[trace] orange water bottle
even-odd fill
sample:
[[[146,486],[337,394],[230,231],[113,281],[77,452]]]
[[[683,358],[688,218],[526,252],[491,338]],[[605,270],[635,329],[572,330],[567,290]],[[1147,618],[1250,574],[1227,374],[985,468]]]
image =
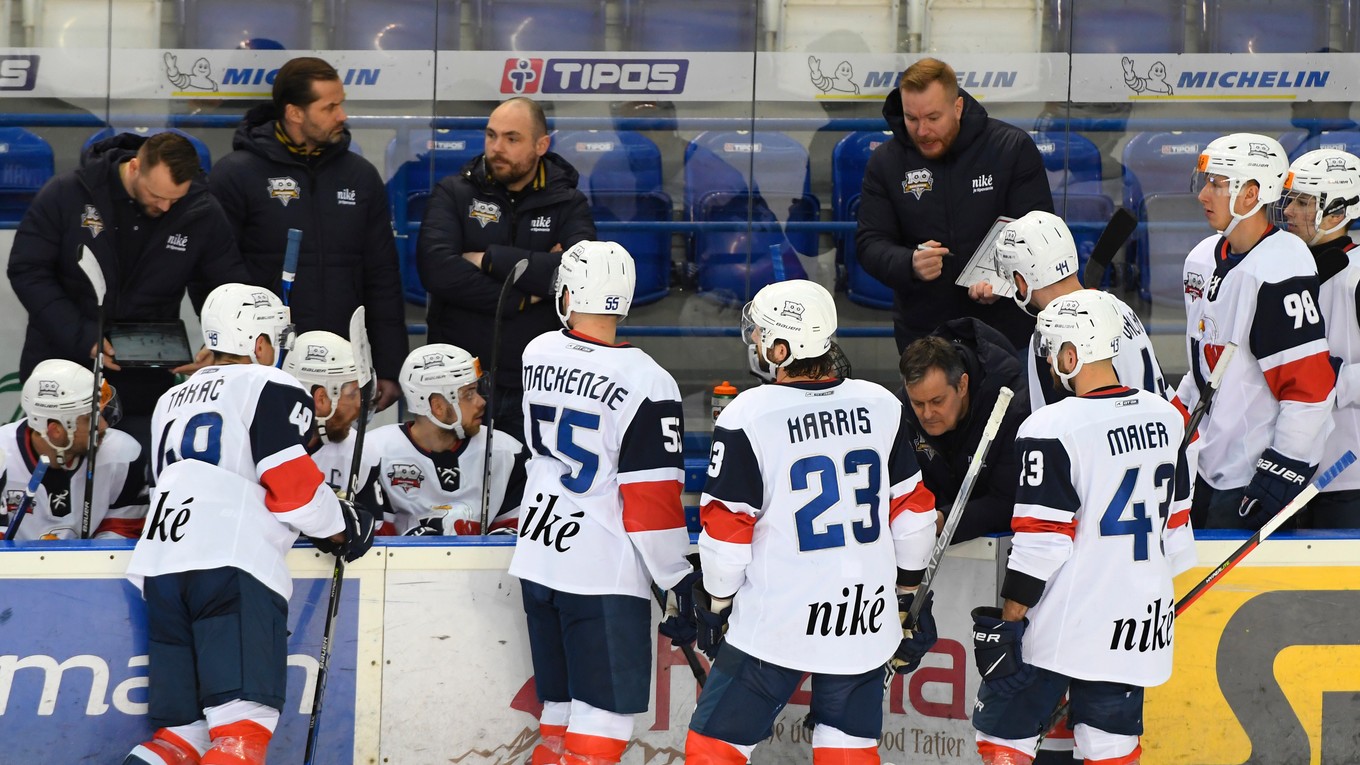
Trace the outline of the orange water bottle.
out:
[[[721,384],[714,387],[712,393],[712,416],[715,423],[719,415],[726,406],[732,402],[738,393],[738,389],[725,379]]]

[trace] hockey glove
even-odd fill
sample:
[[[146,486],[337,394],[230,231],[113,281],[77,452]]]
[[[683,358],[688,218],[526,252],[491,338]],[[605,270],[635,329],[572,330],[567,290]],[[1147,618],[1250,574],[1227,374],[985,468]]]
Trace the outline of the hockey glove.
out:
[[[346,562],[351,562],[363,556],[371,547],[374,541],[375,519],[371,512],[356,502],[343,500],[339,500],[345,524],[345,539],[335,554],[342,555]]]
[[[1304,489],[1316,470],[1316,466],[1284,456],[1273,448],[1267,448],[1257,460],[1255,474],[1246,488],[1239,514],[1247,525],[1254,530],[1260,528]]]
[[[936,624],[932,614],[933,593],[928,593],[915,625],[908,627],[907,622],[909,612],[915,597],[915,593],[898,594],[899,610],[899,617],[903,627],[903,638],[889,663],[890,668],[896,673],[905,674],[915,670],[923,657],[937,641],[938,635]]]
[[[693,644],[697,637],[697,625],[695,615],[693,589],[702,576],[697,570],[687,575],[668,592],[662,621],[657,630],[664,636],[670,638],[673,646],[680,647]]]
[[[697,647],[711,660],[715,660],[727,629],[727,623],[732,611],[732,598],[715,598],[705,590],[701,579],[693,586],[693,595],[694,611],[698,626]]]
[[[442,515],[429,517],[421,518],[417,524],[406,531],[402,536],[422,537],[427,536],[444,536],[443,521]]]
[[[975,660],[982,679],[994,690],[1004,695],[1012,695],[1028,686],[1036,677],[1036,669],[1023,661],[1021,649],[1022,638],[1028,623],[1027,618],[1015,622],[1001,620],[1001,609],[993,607],[979,607],[972,610]]]

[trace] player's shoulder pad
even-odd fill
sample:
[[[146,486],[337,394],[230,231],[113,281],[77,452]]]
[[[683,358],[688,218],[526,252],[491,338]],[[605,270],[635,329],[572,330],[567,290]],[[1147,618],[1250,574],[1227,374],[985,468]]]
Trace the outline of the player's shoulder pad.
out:
[[[296,388],[310,395],[306,387],[298,380],[290,374],[277,367],[254,364],[249,366],[256,371],[261,386],[267,383],[286,385]]]
[[[381,457],[394,441],[407,441],[408,439],[402,431],[402,424],[396,423],[378,427],[366,432],[365,436],[364,451],[365,459],[370,456]],[[355,437],[352,433],[350,438]]]
[[[141,456],[142,448],[135,438],[122,431],[110,429],[105,432],[99,443],[98,456],[98,462],[103,464],[124,463],[129,463]]]
[[[1317,276],[1316,261],[1305,243],[1296,236],[1276,229],[1257,245],[1238,267],[1244,269],[1261,283],[1276,283],[1301,276]]]
[[[1214,252],[1221,238],[1220,234],[1214,233],[1206,237],[1192,247],[1186,259],[1186,267],[1193,261],[1203,261],[1212,264],[1214,257]]]
[[[495,452],[506,452],[514,454],[518,454],[524,447],[523,443],[513,435],[503,430],[497,430],[494,439],[492,439],[492,450]]]
[[[1025,418],[1017,430],[1016,438],[1034,438],[1057,439],[1071,430],[1071,423],[1080,421],[1080,413],[1073,411],[1075,403],[1079,407],[1083,402],[1079,397],[1069,396],[1056,402],[1042,407]]]

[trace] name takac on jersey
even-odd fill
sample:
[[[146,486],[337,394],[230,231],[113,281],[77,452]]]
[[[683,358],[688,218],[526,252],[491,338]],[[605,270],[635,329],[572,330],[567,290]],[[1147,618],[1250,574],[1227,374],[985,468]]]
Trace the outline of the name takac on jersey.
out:
[[[611,410],[618,410],[619,406],[629,395],[629,391],[608,376],[580,369],[541,364],[524,366],[522,377],[525,391],[538,390],[576,395],[601,402]]]

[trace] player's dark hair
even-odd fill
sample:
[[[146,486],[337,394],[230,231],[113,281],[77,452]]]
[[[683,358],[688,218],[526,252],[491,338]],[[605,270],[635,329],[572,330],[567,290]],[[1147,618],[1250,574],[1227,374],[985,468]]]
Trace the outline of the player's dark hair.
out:
[[[910,65],[901,75],[899,87],[909,93],[922,93],[934,82],[940,82],[951,102],[958,97],[959,89],[956,73],[950,65],[936,58],[923,58]]]
[[[336,69],[323,59],[312,57],[300,57],[289,60],[278,71],[273,82],[272,99],[277,113],[282,119],[286,106],[293,105],[305,109],[319,98],[312,84],[317,81],[340,81],[340,76]]]
[[[791,361],[784,369],[786,374],[791,377],[805,377],[814,380],[820,380],[836,376],[836,362],[832,353],[829,351],[821,356]],[[776,340],[776,344],[784,341]]]
[[[534,131],[532,138],[536,140],[548,134],[546,117],[543,107],[533,99],[521,96],[517,96],[504,101],[502,105],[514,103],[523,105],[528,111]]]
[[[900,360],[899,369],[905,386],[917,385],[933,369],[939,369],[943,371],[950,386],[957,389],[966,370],[964,360],[952,343],[942,337],[931,335],[916,340],[907,347]]]
[[[185,136],[170,132],[163,132],[152,136],[145,141],[138,150],[140,172],[146,172],[159,165],[166,165],[172,180],[177,185],[189,182],[201,172],[198,154],[191,143]]]

